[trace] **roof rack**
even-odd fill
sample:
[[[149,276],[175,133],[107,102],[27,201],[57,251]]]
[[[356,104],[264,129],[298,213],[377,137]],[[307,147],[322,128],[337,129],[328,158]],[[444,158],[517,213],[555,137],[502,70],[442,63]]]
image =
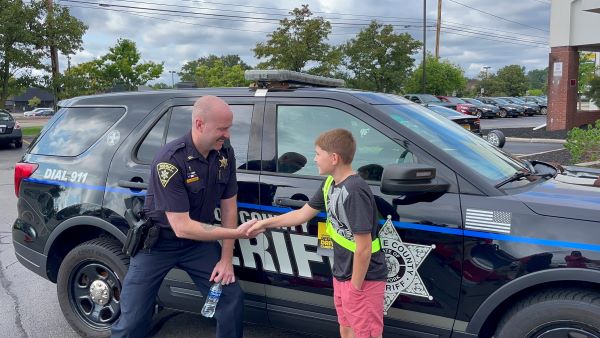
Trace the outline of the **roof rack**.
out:
[[[306,74],[304,73],[286,70],[245,70],[245,79],[252,81],[251,87],[256,88],[286,88],[307,86],[320,87],[343,87],[345,84],[344,80],[319,76]]]

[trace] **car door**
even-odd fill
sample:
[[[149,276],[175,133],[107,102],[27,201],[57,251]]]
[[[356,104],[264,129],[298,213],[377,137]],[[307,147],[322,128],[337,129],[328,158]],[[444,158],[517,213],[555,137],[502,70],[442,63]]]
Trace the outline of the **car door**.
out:
[[[345,128],[351,131],[357,141],[357,150],[352,166],[369,184],[375,196],[380,224],[391,224],[398,236],[394,240],[394,248],[384,249],[395,258],[386,260],[391,266],[386,295],[387,301],[390,305],[385,318],[384,336],[429,336],[433,334],[449,336],[454,324],[454,318],[459,299],[462,253],[461,215],[456,176],[453,172],[401,137],[392,128],[382,125],[368,114],[340,101],[320,99],[268,98],[266,106],[261,183],[265,188],[261,195],[261,207],[274,215],[300,207],[318,191],[324,177],[318,176],[314,160],[314,140],[321,132],[334,128]],[[273,325],[307,330],[311,326],[319,333],[326,335],[336,334],[337,326],[332,298],[331,257],[320,255],[317,250],[319,231],[323,232],[325,216],[322,212],[316,219],[291,229],[266,231],[264,235],[266,257],[272,269],[266,271],[266,292],[269,317]],[[394,202],[395,196],[382,195],[379,188],[382,171],[387,164],[424,162],[439,168],[437,174],[452,185],[450,191],[434,201],[402,205]]]
[[[124,214],[125,209],[142,203],[149,178],[150,168],[154,156],[163,145],[181,136],[190,131],[192,109],[196,98],[172,99],[147,116],[140,128],[134,132],[122,143],[111,164],[104,201],[105,207],[120,215]],[[243,221],[247,220],[249,213],[244,205],[257,202],[259,175],[259,171],[250,163],[256,163],[260,148],[261,129],[264,106],[264,98],[246,97],[221,97],[229,104],[234,115],[230,142],[235,152],[237,169],[239,214]],[[193,312],[199,312],[201,308],[202,296],[197,290],[190,277],[183,270],[173,269],[166,277],[159,292],[160,302],[167,307]],[[242,281],[242,287],[246,293],[246,304],[250,310],[246,314],[253,317],[252,321],[260,321],[265,317],[263,313],[258,315],[254,312],[264,312],[265,305],[262,271],[244,267],[240,253],[240,246],[246,245],[243,239],[241,243],[236,242],[233,262],[236,267],[236,274]],[[218,207],[215,211],[215,217],[218,223],[222,217]]]

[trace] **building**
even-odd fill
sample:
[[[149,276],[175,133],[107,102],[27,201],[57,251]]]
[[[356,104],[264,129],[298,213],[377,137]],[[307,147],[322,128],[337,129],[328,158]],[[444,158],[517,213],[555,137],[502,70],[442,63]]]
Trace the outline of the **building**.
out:
[[[35,97],[39,98],[42,102],[36,107],[52,107],[54,103],[54,96],[46,90],[38,88],[30,87],[23,94],[8,98],[4,106],[9,110],[15,112],[22,112],[33,109],[34,107],[29,106],[29,100]]]

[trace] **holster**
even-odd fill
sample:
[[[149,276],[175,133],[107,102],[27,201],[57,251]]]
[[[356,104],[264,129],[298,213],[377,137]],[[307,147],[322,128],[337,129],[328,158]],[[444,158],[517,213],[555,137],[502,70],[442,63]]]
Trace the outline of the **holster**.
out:
[[[126,240],[122,250],[122,252],[128,256],[133,257],[144,245],[148,234],[151,227],[151,221],[147,218],[141,213],[137,215],[134,213],[132,209],[127,209],[125,212],[125,218],[129,224],[129,228]]]

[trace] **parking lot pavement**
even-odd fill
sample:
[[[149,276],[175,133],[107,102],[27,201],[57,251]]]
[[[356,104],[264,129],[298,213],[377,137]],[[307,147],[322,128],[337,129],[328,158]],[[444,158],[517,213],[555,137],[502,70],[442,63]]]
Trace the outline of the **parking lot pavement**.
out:
[[[533,128],[541,125],[546,123],[546,115],[536,115],[531,117],[505,118],[481,119],[480,122],[481,129],[487,130],[492,129],[515,128]]]
[[[70,327],[64,318],[57,301],[56,285],[39,276],[22,266],[17,260],[14,253],[11,234],[11,227],[17,215],[17,200],[14,193],[13,180],[14,163],[18,162],[25,149],[14,149],[10,146],[0,147],[0,337],[20,337],[43,338],[50,337],[73,338],[79,337]],[[172,311],[164,310],[155,316],[154,324],[163,324],[160,329],[153,337],[160,338],[209,337],[214,336],[215,325],[213,320],[206,319],[198,315],[178,313]],[[281,338],[286,337],[295,338],[310,337],[306,335],[257,325],[246,325],[244,336],[252,338],[265,337]],[[169,320],[163,321],[164,317]]]
[[[514,155],[518,157],[533,156],[537,154],[541,154],[563,150],[564,148],[562,144],[548,143],[541,143],[519,142],[506,142],[503,148],[503,150]]]

